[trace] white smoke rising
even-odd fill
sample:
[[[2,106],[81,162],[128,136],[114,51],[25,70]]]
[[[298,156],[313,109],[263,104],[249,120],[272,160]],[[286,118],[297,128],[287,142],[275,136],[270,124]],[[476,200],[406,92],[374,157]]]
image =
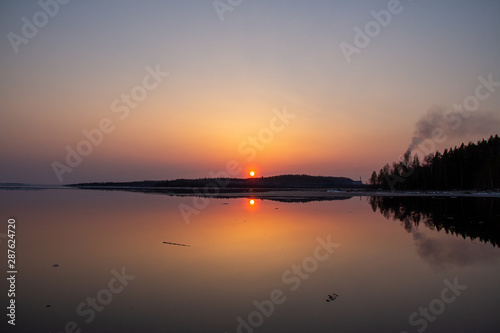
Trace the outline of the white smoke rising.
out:
[[[481,111],[476,111],[472,113],[466,113],[462,111],[457,111],[443,108],[438,106],[434,106],[417,122],[414,134],[411,142],[405,155],[410,156],[412,151],[422,142],[429,139],[433,140],[437,130],[448,138],[466,138],[471,136],[480,134],[486,137],[493,134],[497,134],[500,130],[500,119],[491,112]]]

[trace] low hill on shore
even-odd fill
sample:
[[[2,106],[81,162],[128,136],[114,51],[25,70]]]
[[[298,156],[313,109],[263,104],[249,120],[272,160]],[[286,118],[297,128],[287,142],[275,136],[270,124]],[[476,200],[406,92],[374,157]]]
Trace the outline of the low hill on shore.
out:
[[[156,188],[160,187],[165,188],[175,188],[192,187],[201,188],[206,187],[233,188],[240,188],[244,189],[251,188],[324,188],[337,187],[341,188],[354,187],[365,187],[358,181],[354,181],[350,178],[342,177],[313,176],[307,175],[280,175],[276,176],[255,178],[213,178],[191,179],[162,180],[158,181],[109,182],[83,183],[69,185],[67,186],[88,188],[91,187],[109,187]]]

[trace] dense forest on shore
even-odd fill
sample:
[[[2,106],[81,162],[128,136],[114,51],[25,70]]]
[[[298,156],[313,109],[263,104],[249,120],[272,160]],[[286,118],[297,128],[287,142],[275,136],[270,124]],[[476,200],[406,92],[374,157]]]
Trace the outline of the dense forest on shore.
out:
[[[422,164],[416,155],[411,162],[409,153],[405,154],[403,161],[393,162],[391,167],[388,163],[378,172],[373,171],[370,181],[371,185],[388,190],[500,190],[500,136],[494,135],[487,140],[483,139],[476,144],[471,142],[467,145],[463,143],[458,147],[449,149],[426,156]]]

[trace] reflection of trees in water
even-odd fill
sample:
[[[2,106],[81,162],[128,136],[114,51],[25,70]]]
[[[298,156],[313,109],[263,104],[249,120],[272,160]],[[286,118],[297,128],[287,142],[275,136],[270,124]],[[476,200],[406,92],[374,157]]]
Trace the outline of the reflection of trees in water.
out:
[[[460,197],[456,198],[444,197],[370,197],[370,203],[374,212],[378,209],[382,215],[388,219],[399,220],[403,223],[404,229],[411,233],[414,226],[417,227],[421,222],[430,229],[463,236],[463,238],[478,239],[483,242],[488,242],[495,246],[500,247],[500,198],[482,198]]]

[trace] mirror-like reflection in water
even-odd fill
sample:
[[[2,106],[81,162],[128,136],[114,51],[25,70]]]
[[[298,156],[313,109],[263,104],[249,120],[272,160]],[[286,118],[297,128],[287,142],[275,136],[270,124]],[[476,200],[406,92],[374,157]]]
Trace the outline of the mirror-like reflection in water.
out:
[[[369,201],[374,211],[379,210],[382,215],[389,219],[401,221],[405,229],[413,235],[418,254],[436,270],[440,270],[453,265],[464,266],[479,264],[493,264],[499,259],[497,249],[500,244],[500,198],[441,197],[437,198],[429,197],[370,197]],[[421,225],[435,231],[462,237],[447,237],[443,238],[438,235],[426,235],[417,229]],[[493,245],[492,247],[482,246],[478,243],[488,243]],[[462,242],[461,239],[470,239],[472,242]]]
[[[18,265],[16,330],[20,332],[78,332],[193,332],[414,332],[425,327],[425,332],[496,332],[500,329],[499,307],[500,250],[498,246],[498,201],[470,202],[458,199],[420,201],[415,198],[397,204],[396,199],[364,198],[299,203],[245,199],[210,199],[210,204],[186,224],[179,211],[179,204],[192,202],[192,198],[138,193],[74,190],[47,190],[43,191],[0,191],[2,218],[15,217]],[[2,252],[6,253],[6,243],[1,242]],[[427,316],[419,311],[429,308]]]
[[[500,198],[496,197],[486,198],[456,197],[396,197],[370,197],[369,201],[374,212],[378,210],[387,218],[397,219],[404,222],[405,228],[410,232],[421,223],[433,230],[443,230],[447,233],[456,234],[469,238],[473,240],[478,239],[483,242],[488,242],[498,247],[500,246]]]

